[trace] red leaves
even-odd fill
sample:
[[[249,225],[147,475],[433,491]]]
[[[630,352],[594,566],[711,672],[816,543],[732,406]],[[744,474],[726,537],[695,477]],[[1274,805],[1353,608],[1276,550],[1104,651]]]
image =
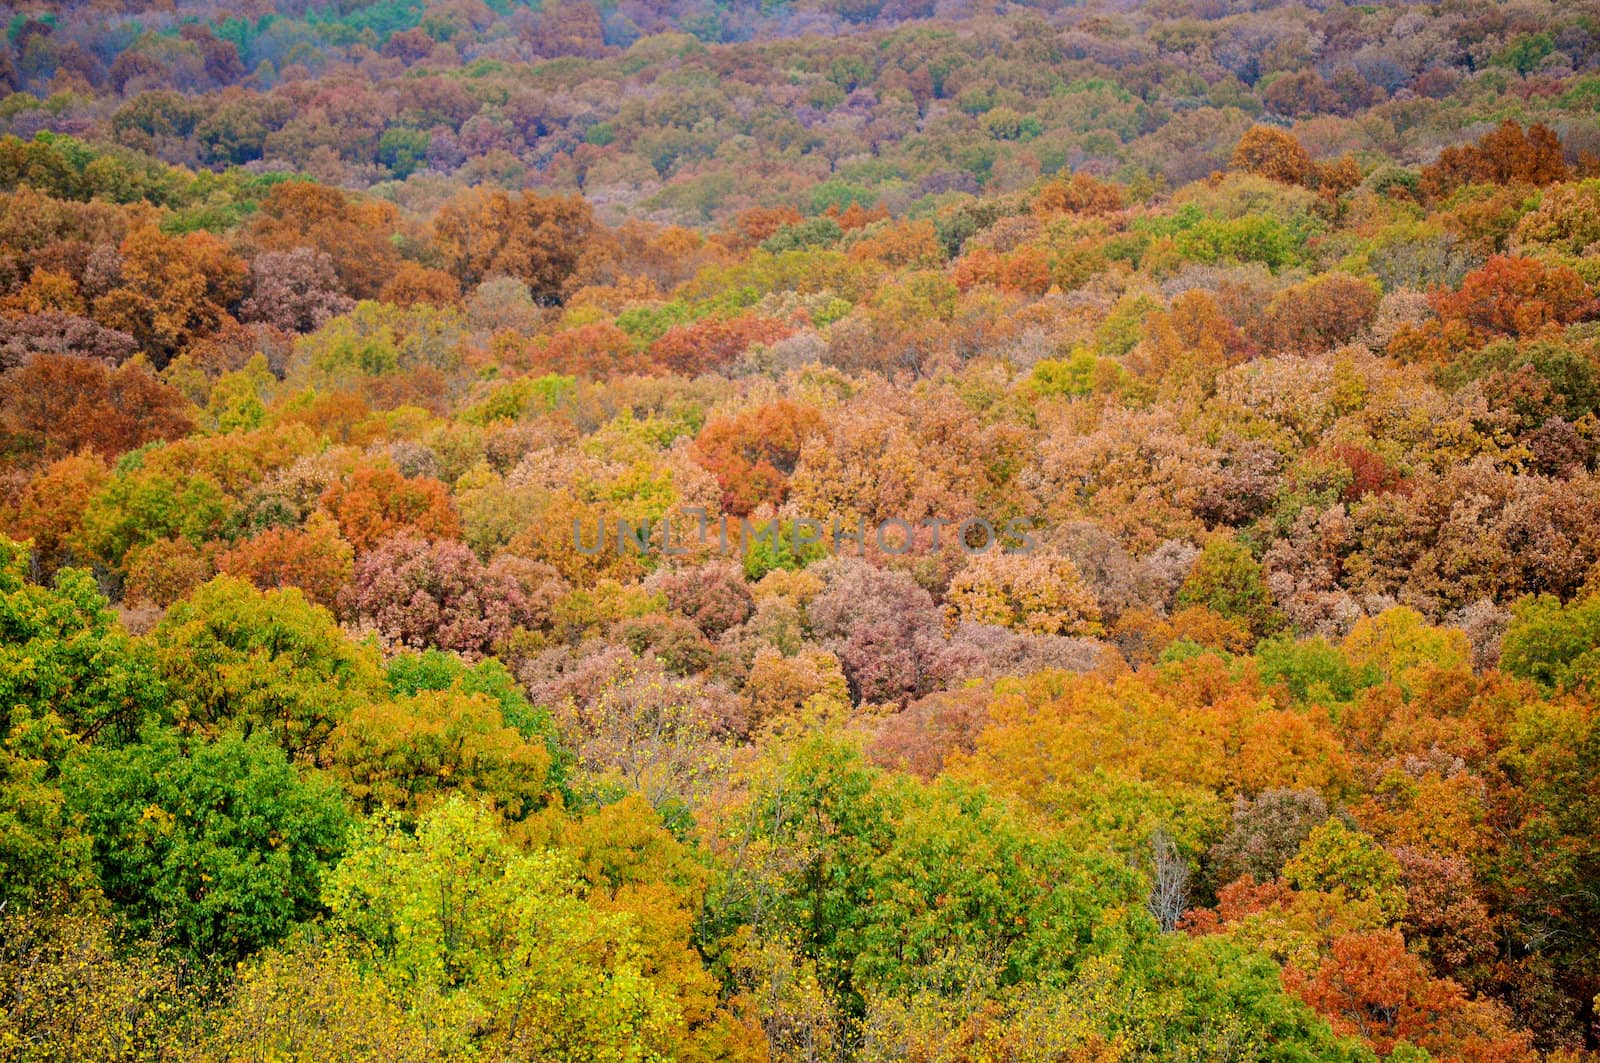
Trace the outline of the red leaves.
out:
[[[381,540],[402,529],[408,529],[430,540],[456,538],[461,531],[447,485],[426,476],[407,479],[390,465],[366,465],[358,468],[346,478],[329,486],[322,496],[322,503],[336,518],[345,537],[359,553],[371,549]]]
[[[722,506],[732,516],[746,516],[764,502],[780,505],[786,495],[788,477],[796,466],[806,437],[822,430],[822,418],[815,409],[784,400],[708,423],[694,443],[695,459],[716,477],[723,493]]]
[[[1429,1050],[1436,1058],[1508,1063],[1534,1059],[1527,1033],[1512,1033],[1504,1007],[1481,1000],[1469,1000],[1464,990],[1452,980],[1431,978],[1418,958],[1407,951],[1401,933],[1392,929],[1347,934],[1333,941],[1330,955],[1309,976],[1291,967],[1284,973],[1287,986],[1327,1018],[1337,1033],[1360,1035],[1371,1042],[1380,1055],[1389,1055],[1400,1041],[1408,1041]]]
[[[525,592],[505,565],[483,565],[465,544],[452,541],[429,542],[413,534],[401,533],[390,538],[357,562],[353,582],[340,593],[342,609],[358,622],[370,622],[392,643],[414,648],[438,647],[472,655],[488,653],[517,627],[531,624],[536,616]]]
[[[747,315],[731,319],[708,318],[689,324],[673,326],[649,347],[649,359],[666,371],[688,375],[721,371],[733,364],[752,344],[773,342],[791,334],[793,330],[780,322],[768,318]]]
[[[632,337],[614,324],[604,322],[564,330],[550,335],[545,343],[534,348],[531,356],[537,372],[551,372],[595,378],[616,374],[644,372],[648,367],[648,360],[637,348]]]
[[[111,370],[101,361],[67,355],[43,354],[0,378],[0,426],[29,440],[49,460],[87,449],[111,457],[152,441],[179,439],[193,429],[182,394],[153,377],[141,364],[129,363]]]
[[[1532,335],[1552,325],[1567,325],[1595,315],[1597,305],[1585,281],[1572,269],[1563,265],[1548,266],[1532,258],[1498,255],[1465,277],[1460,291],[1435,295],[1435,311],[1446,321],[1461,321],[1480,334]]]
[[[1360,445],[1349,443],[1337,443],[1331,449],[1332,456],[1351,469],[1352,479],[1341,494],[1345,502],[1352,503],[1368,494],[1396,491],[1404,492],[1406,486],[1403,476],[1380,456]]]

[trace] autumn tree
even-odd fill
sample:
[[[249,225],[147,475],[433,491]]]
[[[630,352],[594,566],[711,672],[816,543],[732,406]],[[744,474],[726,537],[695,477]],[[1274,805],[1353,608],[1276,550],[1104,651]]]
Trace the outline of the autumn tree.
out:
[[[1334,274],[1315,279],[1280,292],[1267,307],[1268,344],[1275,349],[1296,353],[1314,353],[1338,347],[1359,335],[1378,309],[1381,293],[1376,284],[1356,277]]]
[[[379,682],[373,651],[348,641],[327,611],[309,603],[293,588],[262,592],[232,577],[215,578],[168,611],[151,635],[160,672],[171,692],[166,715],[180,726],[213,736],[231,728],[268,734],[292,755],[314,759],[334,727],[368,699]]]
[[[374,951],[383,980],[406,998],[418,1001],[443,993],[486,1018],[481,1039],[507,1053],[566,1061],[665,1054],[685,1036],[667,989],[650,979],[631,916],[589,901],[573,858],[558,849],[521,850],[502,834],[490,811],[454,796],[425,814],[413,835],[385,816],[370,825],[329,880],[325,895],[338,929]]]
[[[1566,325],[1594,315],[1596,302],[1584,280],[1567,265],[1548,265],[1535,259],[1512,256],[1496,256],[1466,276],[1459,291],[1439,293],[1433,300],[1441,319],[1461,321],[1480,335],[1506,334],[1529,337],[1550,325]]]
[[[145,366],[132,361],[113,369],[101,361],[69,355],[39,354],[22,367],[0,376],[0,424],[24,446],[36,447],[41,457],[52,461],[87,449],[111,458],[152,441],[178,439],[193,430],[192,408],[180,393],[151,375]]]
[[[1220,535],[1209,541],[1179,588],[1177,603],[1186,606],[1204,606],[1227,618],[1241,620],[1255,635],[1270,634],[1283,622],[1263,578],[1261,568],[1247,546],[1235,539]]]
[[[1309,154],[1292,134],[1273,127],[1257,125],[1248,130],[1236,145],[1230,164],[1232,168],[1287,184],[1304,184],[1313,165]]]
[[[96,582],[85,569],[65,568],[56,573],[49,588],[30,581],[27,545],[0,536],[0,632],[0,736],[22,738],[12,730],[30,720],[53,718],[52,730],[60,728],[88,739],[103,734],[130,740],[167,695],[151,655],[118,624]]]
[[[1488,1058],[1527,1062],[1536,1058],[1526,1033],[1512,1031],[1508,1012],[1490,1001],[1472,1001],[1456,982],[1428,977],[1421,961],[1407,950],[1398,931],[1378,930],[1346,934],[1333,942],[1331,955],[1308,977],[1291,968],[1287,975],[1288,986],[1329,1019],[1336,1031],[1360,1034],[1381,1055],[1389,1056],[1406,1043],[1426,1051],[1436,1058]]]
[[[220,239],[202,230],[180,237],[167,236],[151,223],[132,230],[120,246],[119,284],[95,300],[92,313],[101,324],[131,334],[159,368],[189,344],[229,321],[228,309],[239,301],[246,287],[246,268]]]
[[[496,273],[515,277],[528,284],[537,303],[548,306],[559,304],[587,246],[598,228],[588,203],[577,197],[546,196],[531,192],[515,195],[498,190],[476,189],[463,193],[440,209],[434,221],[434,241],[448,266],[464,285],[473,286]]]
[[[783,503],[788,477],[794,471],[807,435],[822,430],[822,417],[814,409],[784,400],[708,422],[694,441],[695,458],[715,476],[722,491],[723,511],[734,516],[747,515],[763,502]]]
[[[302,180],[278,183],[265,196],[250,229],[251,239],[265,252],[293,252],[303,247],[328,256],[343,293],[357,299],[375,298],[398,268],[399,259],[391,239],[396,229],[396,213],[392,205],[378,201],[357,199],[336,188]]]
[[[153,939],[128,937],[105,911],[8,908],[0,917],[0,983],[7,995],[7,1039],[16,1044],[49,1045],[51,1050],[73,1059],[154,1058],[186,1050],[199,1010],[193,986]]]
[[[353,574],[353,549],[341,536],[336,522],[324,512],[312,513],[303,528],[270,527],[253,538],[241,542],[219,556],[217,562],[217,571],[247,580],[261,590],[296,587],[313,603],[331,609],[336,605],[338,594]]]
[[[285,251],[268,251],[257,255],[250,264],[250,291],[240,306],[240,320],[265,323],[282,330],[294,332],[313,332],[329,318],[348,311],[355,303],[339,291],[331,256],[307,246]]]
[[[816,566],[827,587],[806,609],[817,638],[839,658],[849,679],[853,695],[860,701],[901,703],[929,692],[954,665],[942,632],[942,618],[930,595],[903,572],[881,569],[858,559],[833,558]]]
[[[1433,198],[1442,198],[1464,185],[1476,183],[1546,185],[1566,180],[1569,172],[1560,139],[1554,131],[1542,123],[1535,123],[1525,130],[1515,121],[1508,118],[1474,144],[1446,148],[1433,163],[1422,170],[1421,187]]]
[[[444,793],[457,792],[484,797],[509,818],[520,819],[536,809],[545,796],[551,756],[540,738],[527,739],[508,723],[499,704],[486,694],[451,691],[424,691],[387,701],[374,701],[358,707],[331,733],[328,750],[331,770],[367,814],[383,806],[413,816],[426,812]]]
[[[446,485],[431,477],[406,477],[389,462],[359,465],[350,475],[328,486],[320,502],[337,519],[342,534],[358,553],[369,551],[385,538],[404,530],[430,539],[453,538],[459,535],[459,522]]]
[[[437,647],[474,655],[489,653],[517,628],[533,624],[538,619],[519,582],[499,564],[483,565],[465,544],[451,540],[431,541],[403,532],[384,539],[357,560],[351,581],[340,593],[340,610],[357,624],[370,624],[394,645],[417,649]]]
[[[953,579],[947,592],[946,609],[952,623],[967,622],[999,625],[1047,635],[1091,635],[1099,633],[1099,607],[1073,563],[1068,558],[1038,554],[1009,554],[995,549],[970,560]]]

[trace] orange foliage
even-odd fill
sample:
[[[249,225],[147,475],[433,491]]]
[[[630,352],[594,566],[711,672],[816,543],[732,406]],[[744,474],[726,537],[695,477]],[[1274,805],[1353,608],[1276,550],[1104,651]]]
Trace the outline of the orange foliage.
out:
[[[943,251],[938,241],[936,230],[932,222],[924,220],[913,222],[903,222],[886,226],[873,234],[862,239],[851,248],[851,257],[859,261],[871,261],[894,267],[922,267],[935,266],[943,262]]]
[[[1597,304],[1582,277],[1565,265],[1548,266],[1532,258],[1497,255],[1465,278],[1459,291],[1436,294],[1433,305],[1443,321],[1459,321],[1481,334],[1532,335],[1549,326],[1570,324],[1594,315]]]
[[[425,267],[413,262],[404,262],[385,285],[379,296],[380,300],[405,309],[421,304],[439,307],[459,304],[461,296],[460,285],[452,275],[441,270]]]
[[[352,198],[336,188],[300,180],[275,185],[263,201],[251,228],[251,237],[261,249],[286,251],[307,245],[329,255],[342,288],[351,296],[362,300],[377,297],[398,267],[400,261],[390,238],[397,225],[397,212],[391,203]]]
[[[740,214],[735,221],[735,232],[745,246],[754,246],[768,239],[780,229],[801,222],[804,218],[798,211],[790,207],[772,207],[768,208],[753,208]]]
[[[1254,126],[1245,133],[1236,146],[1231,162],[1232,168],[1286,184],[1305,184],[1312,171],[1313,164],[1309,154],[1294,136],[1282,130],[1266,126]]]
[[[606,322],[576,327],[553,333],[530,349],[531,365],[541,373],[553,372],[598,379],[611,374],[646,372],[650,366],[649,359],[639,349],[630,335],[613,324]]]
[[[1085,173],[1076,172],[1068,176],[1059,175],[1039,188],[1034,197],[1032,207],[1034,213],[1041,216],[1071,213],[1094,215],[1112,213],[1125,207],[1125,196],[1121,187],[1101,181]]]
[[[217,571],[247,580],[263,591],[290,586],[299,588],[310,601],[333,609],[340,589],[350,580],[353,569],[353,552],[350,544],[341,537],[337,523],[325,513],[313,513],[303,528],[272,528],[222,554],[217,560]]]
[[[405,478],[390,464],[364,464],[343,479],[330,485],[321,497],[321,503],[337,520],[344,537],[359,552],[370,550],[385,538],[403,529],[409,529],[430,540],[460,537],[460,525],[446,484],[428,477]]]
[[[838,222],[841,228],[846,231],[863,228],[871,224],[888,218],[889,214],[886,208],[880,206],[870,210],[863,208],[858,202],[853,202],[841,212],[836,203],[829,207],[826,214]]]
[[[194,429],[187,402],[179,392],[153,377],[139,362],[130,362],[112,370],[100,361],[66,355],[42,354],[0,379],[0,425],[50,461],[84,449],[111,457],[151,441],[178,439]]]
[[[1379,930],[1346,934],[1333,942],[1330,955],[1308,976],[1291,967],[1284,973],[1287,986],[1329,1020],[1337,1033],[1358,1035],[1369,1041],[1380,1055],[1388,1055],[1402,1039],[1426,1049],[1437,1058],[1482,1063],[1519,1063],[1536,1059],[1526,1033],[1512,1031],[1504,1007],[1486,1001],[1469,999],[1463,989],[1453,981],[1429,977],[1421,961],[1407,950],[1399,931]]]
[[[496,275],[512,276],[526,282],[539,305],[556,305],[562,300],[592,237],[598,232],[590,205],[578,196],[544,196],[533,192],[514,194],[498,189],[478,188],[466,190],[441,208],[434,221],[434,242],[451,270],[466,286]]]
[[[364,445],[371,442],[383,433],[384,427],[374,416],[370,406],[362,395],[349,391],[330,391],[302,397],[275,409],[276,420],[284,424],[304,424],[319,436],[338,443]]]
[[[1052,277],[1049,262],[1041,250],[1032,246],[1025,246],[1006,255],[987,248],[975,248],[956,262],[952,278],[963,293],[981,285],[985,285],[1033,296],[1043,295],[1051,287]]]
[[[62,565],[72,561],[67,544],[70,537],[81,524],[90,501],[111,476],[105,460],[92,453],[86,452],[59,459],[30,480],[18,499],[5,532],[15,539],[32,539],[35,563],[46,578]]]
[[[727,514],[745,516],[765,501],[779,506],[786,496],[788,478],[798,462],[806,436],[821,431],[823,419],[815,409],[784,400],[726,418],[712,420],[704,427],[694,443],[695,459],[715,476],[722,491],[722,507]]]
[[[778,321],[753,315],[744,315],[733,319],[708,318],[671,328],[651,345],[648,352],[651,361],[667,371],[689,375],[722,370],[733,364],[747,348],[756,343],[769,344],[792,333],[792,329]]]
[[[1525,130],[1509,118],[1475,144],[1445,149],[1434,163],[1424,168],[1421,175],[1423,192],[1434,198],[1441,198],[1467,184],[1528,184],[1540,186],[1566,180],[1569,175],[1560,140],[1555,131],[1539,122]]]

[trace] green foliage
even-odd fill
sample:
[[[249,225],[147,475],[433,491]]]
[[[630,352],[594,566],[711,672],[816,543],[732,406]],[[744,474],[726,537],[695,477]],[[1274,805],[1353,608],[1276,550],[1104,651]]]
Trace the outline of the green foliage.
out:
[[[1399,863],[1369,836],[1348,827],[1337,818],[1332,818],[1312,832],[1283,870],[1283,878],[1297,889],[1339,893],[1353,900],[1370,905],[1379,919],[1387,923],[1397,920],[1406,912],[1406,899]]]
[[[1495,374],[1512,375],[1525,368],[1530,369],[1545,384],[1558,400],[1557,415],[1573,421],[1600,410],[1600,371],[1589,356],[1565,343],[1542,339],[1520,345],[1510,340],[1502,340],[1487,346],[1456,363],[1441,370],[1441,377],[1446,383],[1457,386]],[[1527,410],[1528,418],[1540,420],[1550,412],[1546,403]]]
[[[484,400],[463,410],[460,416],[465,423],[486,426],[501,419],[513,421],[554,410],[573,393],[577,378],[558,374],[547,374],[539,377],[523,376],[498,384]]]
[[[239,727],[247,736],[259,731],[279,743],[292,756],[313,757],[334,727],[382,687],[375,653],[348,640],[326,609],[308,603],[299,590],[292,588],[263,592],[230,577],[217,577],[171,609],[150,636],[171,700],[165,710],[169,719],[213,734]]]
[[[1171,238],[1178,253],[1184,258],[1200,263],[1261,263],[1275,272],[1305,262],[1306,242],[1313,229],[1308,224],[1289,221],[1266,214],[1247,214],[1241,217],[1221,218],[1209,215],[1199,203],[1189,202],[1167,216],[1139,222],[1135,231]]]
[[[20,721],[54,718],[64,730],[86,737],[129,738],[137,733],[142,722],[164,702],[166,694],[151,654],[122,630],[88,571],[69,568],[58,571],[52,590],[27,582],[29,547],[0,535],[0,740]]]
[[[1204,606],[1226,618],[1243,621],[1256,636],[1273,633],[1282,625],[1282,618],[1274,605],[1259,563],[1243,543],[1229,537],[1214,537],[1207,544],[1179,588],[1178,603],[1182,606]]]
[[[420,305],[401,311],[382,303],[360,302],[351,313],[337,317],[297,345],[296,360],[310,381],[329,387],[362,376],[379,376],[424,368],[444,369],[452,367],[458,354],[456,345],[464,326],[459,312]]]
[[[765,933],[793,934],[816,961],[818,976],[847,1012],[858,1012],[867,993],[958,992],[976,964],[990,985],[1010,985],[1069,972],[1089,954],[1103,927],[1103,910],[1131,902],[1139,889],[1140,877],[1119,859],[1079,851],[1030,827],[982,790],[947,781],[932,786],[881,776],[850,745],[816,737],[787,752],[754,789],[743,844],[796,854],[798,862],[781,861],[769,873],[732,879],[722,900],[711,901],[715,918],[726,921],[755,917]]]
[[[1536,69],[1555,49],[1554,37],[1548,32],[1523,33],[1511,41],[1507,46],[1496,58],[1496,62],[1509,67],[1525,75]]]
[[[165,464],[158,468],[144,468],[141,451],[135,451],[123,456],[115,475],[89,503],[76,539],[84,555],[110,567],[121,567],[131,550],[165,539],[182,538],[195,545],[217,536],[232,514],[232,502],[213,476],[203,470],[185,474],[171,472]]]
[[[696,316],[690,306],[682,301],[675,300],[670,302],[635,306],[618,315],[616,321],[617,326],[644,345],[652,343],[674,326],[694,320]]]
[[[1321,638],[1298,640],[1286,635],[1260,641],[1255,648],[1256,667],[1264,684],[1284,683],[1295,703],[1341,703],[1351,701],[1357,690],[1371,682],[1369,678],[1359,675],[1350,665],[1339,649]]]
[[[751,521],[755,534],[749,536],[744,545],[742,565],[746,579],[754,583],[773,570],[796,571],[826,556],[828,552],[827,538],[830,533],[825,527],[822,541],[796,544],[801,531],[794,522],[774,519],[770,521]],[[808,537],[814,529],[807,529],[805,533]]]
[[[1539,595],[1521,600],[1515,605],[1513,618],[1502,643],[1501,666],[1512,674],[1535,681],[1548,690],[1594,690],[1600,681],[1600,595],[1592,595],[1566,605],[1551,595]]]
[[[1325,1021],[1283,988],[1277,967],[1261,954],[1225,937],[1165,935],[1135,958],[1137,974],[1130,980],[1137,994],[1132,1035],[1143,1059],[1207,1058],[1224,1053],[1232,1058],[1289,1063],[1348,1061],[1352,1063],[1370,1063],[1375,1057],[1363,1044],[1335,1037]]]
[[[105,895],[138,933],[157,935],[200,963],[230,963],[284,936],[297,923],[318,913],[322,876],[342,850],[351,822],[338,787],[315,773],[302,775],[264,735],[248,739],[230,733],[213,742],[185,739],[169,729],[150,728],[140,742],[117,748],[90,748],[68,762],[63,774],[69,807],[93,837],[95,861]]]
[[[378,144],[378,158],[399,179],[404,179],[417,169],[425,159],[431,140],[427,132],[402,128],[392,128],[385,131]]]
[[[92,841],[73,819],[60,783],[59,766],[76,747],[53,715],[34,720],[21,708],[14,710],[9,729],[0,748],[0,910],[17,911],[34,904],[43,907],[66,905],[95,893],[98,884],[92,859]]]
[[[829,247],[835,244],[841,239],[843,232],[838,223],[829,217],[820,216],[785,226],[761,244],[762,250],[775,255],[787,252]]]
[[[1081,397],[1093,393],[1104,374],[1116,374],[1117,367],[1086,349],[1078,348],[1065,359],[1043,359],[1035,364],[1025,385],[1031,393],[1040,396]]]
[[[490,1038],[521,1057],[558,1061],[613,1061],[669,1059],[678,1017],[673,1001],[646,977],[636,933],[628,915],[587,904],[572,858],[556,850],[520,851],[501,834],[492,815],[458,797],[442,804],[420,822],[414,837],[378,816],[328,880],[326,895],[334,926],[375,951],[383,979],[408,1001],[445,993],[451,1007],[492,1016]]]

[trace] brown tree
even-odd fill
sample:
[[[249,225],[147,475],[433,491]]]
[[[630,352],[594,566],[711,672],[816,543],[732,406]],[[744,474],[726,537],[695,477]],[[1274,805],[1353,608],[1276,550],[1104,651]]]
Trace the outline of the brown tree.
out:
[[[567,293],[566,288],[598,226],[587,202],[577,196],[546,196],[535,193],[512,194],[498,189],[476,188],[463,193],[442,207],[434,221],[434,243],[450,269],[465,286],[474,286],[496,273],[515,277],[527,283],[536,302],[546,306],[559,304]]]

